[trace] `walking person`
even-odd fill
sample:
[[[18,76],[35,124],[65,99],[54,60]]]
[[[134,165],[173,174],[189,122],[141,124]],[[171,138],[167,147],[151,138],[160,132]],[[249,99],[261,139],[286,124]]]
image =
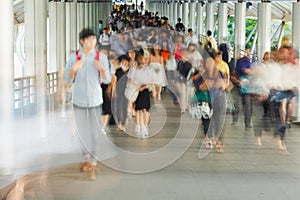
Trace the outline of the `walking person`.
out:
[[[105,54],[101,53],[95,49],[97,41],[96,35],[91,29],[85,28],[79,34],[79,41],[82,48],[71,54],[66,66],[66,69],[64,75],[64,79],[68,84],[73,83],[72,99],[74,118],[76,125],[76,131],[81,145],[82,153],[84,157],[84,162],[80,169],[80,170],[88,173],[88,178],[92,180],[96,180],[96,173],[97,161],[95,157],[96,149],[96,136],[102,128],[100,124],[101,120],[103,98],[100,83],[103,82],[109,83],[111,78],[110,79],[109,65],[108,60]]]

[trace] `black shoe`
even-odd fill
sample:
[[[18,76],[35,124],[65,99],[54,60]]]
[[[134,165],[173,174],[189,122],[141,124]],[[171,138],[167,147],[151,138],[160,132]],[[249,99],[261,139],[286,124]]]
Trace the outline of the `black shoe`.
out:
[[[232,122],[231,125],[233,126],[237,126],[237,122]]]
[[[245,128],[252,128],[252,125],[245,125]]]

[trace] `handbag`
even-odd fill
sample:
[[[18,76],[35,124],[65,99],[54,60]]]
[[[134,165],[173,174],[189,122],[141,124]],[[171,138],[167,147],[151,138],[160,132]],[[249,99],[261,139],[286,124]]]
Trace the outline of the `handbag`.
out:
[[[177,67],[176,63],[175,58],[171,57],[166,61],[166,70],[171,71],[175,71]]]
[[[139,92],[138,88],[140,88],[133,83],[129,81],[128,81],[126,85],[126,87],[124,93],[126,98],[131,102],[135,102],[138,96]]]

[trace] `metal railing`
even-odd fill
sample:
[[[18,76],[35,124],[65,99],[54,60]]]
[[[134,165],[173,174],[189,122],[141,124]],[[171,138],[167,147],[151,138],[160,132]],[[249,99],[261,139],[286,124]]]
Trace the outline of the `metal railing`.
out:
[[[36,94],[37,89],[36,80],[36,76],[27,76],[23,77],[17,78],[14,81],[14,93],[15,109],[21,109],[32,104],[36,103],[37,99],[37,92]],[[46,82],[47,88],[47,95],[52,95],[56,93],[57,92],[58,82],[58,72],[54,72],[52,73],[48,73],[47,76],[47,84]]]

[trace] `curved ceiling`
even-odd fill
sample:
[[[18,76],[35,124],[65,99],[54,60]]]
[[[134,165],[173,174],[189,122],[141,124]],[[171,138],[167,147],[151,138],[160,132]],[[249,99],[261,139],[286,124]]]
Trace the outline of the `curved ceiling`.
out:
[[[296,2],[296,0],[273,0],[271,1],[272,7],[272,19],[275,20],[282,20],[291,21],[292,19],[292,2]],[[24,21],[24,0],[14,0],[14,23],[16,24],[23,23]],[[244,1],[252,4],[247,11],[247,16],[250,17],[257,17],[258,3],[259,3],[263,1],[269,1],[270,3],[270,0],[256,0],[248,1],[244,0]],[[222,0],[222,3],[223,2],[227,2],[228,6],[228,14],[230,15],[234,15],[234,11],[235,3],[239,1],[235,0]],[[217,12],[218,6],[217,6],[221,1],[219,0],[203,0],[201,1],[205,3],[210,2],[214,2],[215,4],[215,12]],[[107,3],[107,0],[80,0],[82,1],[77,0],[77,2],[99,2],[106,1]],[[162,1],[160,0],[154,0],[157,2],[166,2],[167,0]],[[67,0],[64,2],[71,2],[74,0]],[[174,0],[178,2],[181,0]],[[59,0],[54,0],[57,1],[61,1]],[[169,0],[167,1],[171,1],[173,0]]]

